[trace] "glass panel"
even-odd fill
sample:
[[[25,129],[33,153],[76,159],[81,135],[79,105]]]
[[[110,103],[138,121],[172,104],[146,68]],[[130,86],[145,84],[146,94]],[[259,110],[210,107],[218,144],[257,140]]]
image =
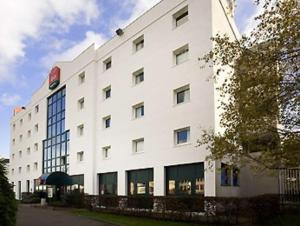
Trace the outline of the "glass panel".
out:
[[[174,184],[176,184],[175,181],[176,180],[169,180],[168,187],[168,194],[175,194],[176,192],[176,185]]]
[[[130,190],[129,188],[130,192],[129,190],[130,195],[134,195],[134,183],[132,182],[130,182]]]
[[[179,189],[180,193],[185,194],[186,194],[190,195],[191,193],[191,181],[187,180],[182,180],[184,181],[180,181],[179,184]]]
[[[186,143],[188,138],[188,131],[186,130],[181,130],[183,131],[178,131],[177,134],[177,144]]]
[[[144,183],[137,183],[137,194],[146,194],[146,184]]]
[[[195,193],[198,194],[204,194],[204,178],[197,178],[195,184]]]
[[[149,183],[149,194],[152,195],[154,194],[154,183],[155,182],[151,181]]]
[[[185,102],[185,91],[180,91],[182,92],[178,92],[177,95],[177,104],[179,104]]]

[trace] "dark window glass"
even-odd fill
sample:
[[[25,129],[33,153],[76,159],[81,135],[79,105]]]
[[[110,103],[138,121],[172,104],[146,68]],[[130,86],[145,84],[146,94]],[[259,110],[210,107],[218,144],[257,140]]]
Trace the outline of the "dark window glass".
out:
[[[177,144],[186,143],[188,140],[188,131],[186,130],[181,130],[183,131],[178,131],[177,134]]]
[[[229,166],[226,164],[222,163],[221,166],[221,185],[224,186],[230,186],[231,184],[231,170],[230,166]]]
[[[106,119],[105,120],[105,128],[109,128],[110,127],[111,119],[112,118],[108,118]]]
[[[177,104],[179,104],[185,102],[185,91],[181,91],[177,93]]]
[[[105,93],[105,97],[106,99],[111,97],[111,89],[110,88],[106,90]]]

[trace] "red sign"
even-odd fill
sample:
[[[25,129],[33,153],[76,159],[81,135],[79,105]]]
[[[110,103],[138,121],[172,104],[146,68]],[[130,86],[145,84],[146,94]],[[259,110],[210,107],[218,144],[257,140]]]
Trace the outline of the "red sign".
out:
[[[54,89],[59,85],[60,81],[60,68],[56,66],[57,67],[52,68],[51,72],[49,74],[49,89]]]

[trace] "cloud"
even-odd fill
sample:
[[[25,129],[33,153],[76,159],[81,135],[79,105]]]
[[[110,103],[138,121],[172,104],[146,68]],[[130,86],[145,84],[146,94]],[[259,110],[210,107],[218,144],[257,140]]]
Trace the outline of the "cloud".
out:
[[[162,0],[124,0],[123,3],[123,7],[124,7],[129,11],[131,12],[129,18],[124,19],[118,18],[119,19],[114,19],[114,23],[112,25],[111,33],[114,33],[116,29],[120,27],[123,28],[132,22],[148,10]]]
[[[50,68],[55,62],[60,61],[70,61],[74,59],[76,57],[88,47],[92,44],[94,43],[96,48],[97,48],[101,45],[107,40],[105,36],[102,34],[91,31],[87,31],[85,34],[85,38],[68,49],[64,50],[63,51],[63,52],[51,52],[41,60],[45,68]]]
[[[25,51],[26,47],[26,40],[31,39],[41,39],[43,36],[53,32],[57,33],[67,31],[70,26],[74,24],[88,24],[99,16],[100,13],[95,0],[41,0],[21,0],[7,1],[1,0],[0,15],[0,82],[16,80],[16,76],[11,76],[10,70],[18,61],[26,55]]]
[[[0,97],[0,104],[5,106],[7,107],[11,106],[15,106],[21,99],[21,97],[19,95],[15,94],[9,95],[11,94],[3,93]]]

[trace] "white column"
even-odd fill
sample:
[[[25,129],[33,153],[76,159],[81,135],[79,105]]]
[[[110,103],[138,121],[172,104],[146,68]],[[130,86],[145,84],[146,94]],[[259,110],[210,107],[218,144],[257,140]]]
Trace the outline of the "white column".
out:
[[[163,166],[156,166],[158,167],[154,167],[154,196],[164,196],[165,194],[165,175],[164,177],[165,172],[164,172],[165,170]]]
[[[204,195],[206,196],[215,197],[216,195],[216,162],[214,162],[208,163],[206,160],[204,163],[204,171],[205,189]]]

